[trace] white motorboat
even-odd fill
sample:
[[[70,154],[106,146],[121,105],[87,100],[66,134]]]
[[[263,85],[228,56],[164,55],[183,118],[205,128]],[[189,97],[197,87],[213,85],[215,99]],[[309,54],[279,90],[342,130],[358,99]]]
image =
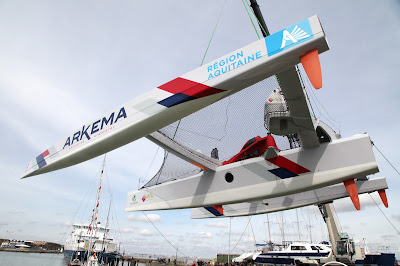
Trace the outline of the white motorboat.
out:
[[[317,260],[328,257],[331,252],[331,248],[328,246],[323,244],[309,243],[292,243],[286,248],[282,250],[274,250],[273,248],[269,250],[253,257],[254,263],[267,264],[282,265],[286,264],[288,265],[292,264],[295,265],[298,261],[303,262],[313,260]]]

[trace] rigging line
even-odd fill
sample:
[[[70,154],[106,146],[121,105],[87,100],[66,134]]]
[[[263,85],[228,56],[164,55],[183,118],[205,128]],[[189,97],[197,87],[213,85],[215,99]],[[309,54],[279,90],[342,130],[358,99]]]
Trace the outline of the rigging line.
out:
[[[249,17],[254,29],[255,29],[255,31],[258,37],[259,40],[260,38],[260,37],[253,21],[248,10],[244,1],[245,0],[242,0],[242,2],[244,6]],[[261,26],[260,22],[258,22],[261,28],[263,27]],[[258,20],[256,17],[257,21],[258,21]]]
[[[371,195],[371,193],[368,193],[373,201],[374,201],[375,204],[386,219],[395,230],[400,236],[400,232],[399,231],[388,218],[381,209]]]
[[[320,116],[322,115],[321,109],[320,111],[317,101],[316,103],[315,95],[313,93],[309,94],[311,95],[311,98],[307,98],[309,99],[310,106],[312,106],[311,99],[312,97],[312,99],[315,103],[315,106]],[[306,92],[311,89],[309,89],[309,85],[309,84],[307,81],[307,84],[308,86],[305,86],[304,88]],[[314,110],[312,110],[314,114],[314,117],[316,117]],[[312,89],[311,90],[312,92]],[[308,97],[308,94],[307,95]]]
[[[322,108],[324,108],[321,103],[319,105],[317,102],[318,100],[316,96],[313,91],[313,88],[310,89],[309,86],[306,90],[311,92],[310,94],[312,99],[314,102],[319,114],[318,119],[321,117],[325,118],[324,122],[329,125],[332,129],[334,128],[339,134],[340,132],[340,122],[337,122],[332,119],[331,119],[328,117],[329,115],[325,109],[324,109],[328,116],[325,116],[321,110],[318,106],[321,105]],[[311,102],[310,100],[310,105],[312,108]],[[314,113],[314,117],[317,118],[315,114]]]
[[[311,89],[311,92],[314,96],[316,100],[321,106],[322,108],[333,122],[339,125],[339,129],[340,127],[341,122],[339,122],[332,118],[332,117],[329,113],[325,108],[323,104],[319,101],[318,97],[315,95],[314,90]],[[307,78],[308,79],[306,79],[309,86],[311,86],[310,82],[307,75],[306,74]],[[338,127],[337,125],[334,126]]]
[[[145,173],[144,178],[145,181],[151,168],[154,162],[160,148],[160,147],[159,145],[154,156],[148,168]],[[138,190],[141,186],[140,183],[140,179],[139,178]]]
[[[261,39],[255,26],[247,8],[246,5],[247,3],[247,5],[251,10],[259,25],[259,26],[264,34],[263,36],[268,36],[270,35],[269,32],[266,31],[257,17],[254,12],[254,11],[246,1],[246,4],[244,0],[242,0],[244,6],[246,10],[251,22],[258,37],[258,39]],[[281,85],[279,79],[277,75],[274,75],[276,81],[277,81],[279,88],[281,88]]]
[[[67,232],[72,225],[74,220],[87,196],[88,196],[89,192],[93,191],[92,190],[93,185],[94,185],[101,168],[101,166],[96,174],[95,174],[90,187],[87,191],[84,197],[80,203],[77,210],[76,211],[73,216],[71,220],[69,221],[70,225],[66,227],[66,230],[65,230],[60,242],[63,242],[63,238],[64,239]],[[49,263],[48,265],[53,265],[53,258],[52,258]],[[88,202],[87,203],[88,205]],[[87,208],[87,205],[86,206]]]
[[[216,140],[220,141],[226,137],[227,135],[227,125],[229,120],[228,111],[229,107],[231,103],[231,98],[229,95],[228,99],[229,101],[226,107],[225,117],[226,117],[224,128],[224,130],[225,134],[219,139]],[[211,138],[213,137],[208,137]]]
[[[119,224],[118,218],[112,199],[112,194],[111,187],[108,176],[107,166],[105,164],[104,171],[105,169],[105,173],[108,189],[108,190],[110,197],[110,203],[115,216],[115,219],[117,224],[118,230],[120,237],[121,243],[123,243],[123,241],[121,231]]]
[[[305,83],[304,83],[302,75],[301,75],[299,67],[296,64],[295,69],[298,75],[299,79],[300,82],[306,97],[306,98],[308,101],[311,108],[312,114],[313,114],[315,118],[316,117],[315,114],[314,110],[309,97],[306,89]]]
[[[202,60],[200,66],[202,66],[204,62],[205,58],[209,48],[214,35],[218,25],[224,9],[226,4],[227,0],[225,0],[225,1],[222,8],[218,18],[217,22],[215,26],[212,34],[207,47]]]
[[[186,129],[182,128],[179,130],[183,131],[200,136],[210,139],[219,141],[223,139],[225,137],[219,138],[213,137],[203,134],[193,131]],[[229,100],[231,99],[229,95],[229,98],[228,96]],[[225,107],[228,108],[228,107],[229,106]]]
[[[251,10],[259,25],[259,26],[264,34],[267,36],[270,35],[269,32],[266,31],[259,20],[258,19],[254,12],[253,8],[251,8],[251,6],[246,2],[247,5]],[[256,30],[257,34],[258,36],[258,33]],[[247,11],[247,8],[246,9]],[[250,15],[249,16],[250,18]],[[254,27],[254,24],[253,25]],[[260,40],[260,37],[259,38]]]
[[[83,223],[85,222],[83,216],[85,216],[85,210],[91,209],[92,208],[88,208],[89,202],[89,198],[95,190],[96,189],[96,185],[97,177],[101,174],[101,170],[102,166],[100,166],[99,170],[96,175],[95,175],[89,188],[82,202],[86,199],[86,196],[88,196],[88,199],[82,215],[81,222]],[[79,207],[80,208],[81,204]]]
[[[222,14],[226,3],[226,1],[225,1],[219,16],[217,22],[215,26],[212,34],[207,47],[202,60],[200,66],[202,66],[204,61],[209,48],[215,32],[220,20]],[[179,127],[182,120],[183,119],[180,119],[177,126],[174,134],[172,139],[174,139],[178,130]]]
[[[240,241],[247,229],[251,220],[252,216],[251,217],[250,215],[249,220],[241,236],[238,241],[230,252],[229,254],[231,254],[236,247],[239,243]]]
[[[158,176],[156,182],[156,184],[159,184],[159,180],[161,176],[161,174],[165,165],[166,161],[167,157],[168,159],[169,152],[165,150],[164,151],[164,156],[162,164],[160,168],[156,174],[155,176]],[[143,187],[144,187],[153,179],[149,180],[150,181],[146,183]]]
[[[338,212],[337,214],[334,204],[332,203],[331,205],[333,209],[334,213],[336,216],[340,230],[343,232],[343,228],[341,224],[340,220],[338,216]]]
[[[256,240],[254,232],[251,221],[250,224],[250,225],[252,232],[255,245],[256,244]]]
[[[177,250],[177,247],[174,246],[162,233],[155,225],[151,220],[145,213],[146,212],[142,211],[143,214],[153,226],[164,239],[176,250]],[[186,257],[187,256],[178,249],[178,252],[182,254],[182,255]]]
[[[201,66],[203,65],[205,58],[209,48],[219,22],[226,4],[227,0],[225,0],[224,4],[219,15],[217,22],[215,26],[212,34],[207,47],[200,65]],[[172,139],[175,139],[175,137],[177,133],[179,127],[182,120],[183,119],[180,119],[176,128],[173,136]],[[168,155],[163,159],[165,160]],[[161,167],[160,171],[160,173],[162,169]]]
[[[375,142],[371,141],[372,144],[385,159],[390,165],[397,173],[399,176],[400,174],[400,173],[393,165],[384,155],[378,148],[374,143]]]

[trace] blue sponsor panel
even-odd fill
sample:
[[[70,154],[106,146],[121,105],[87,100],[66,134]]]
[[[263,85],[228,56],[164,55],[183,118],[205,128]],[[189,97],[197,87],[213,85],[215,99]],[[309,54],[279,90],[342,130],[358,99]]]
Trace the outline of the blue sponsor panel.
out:
[[[282,51],[290,48],[294,46],[307,41],[314,38],[312,30],[308,19],[300,22],[285,29],[275,33],[265,38],[268,56],[276,54]]]

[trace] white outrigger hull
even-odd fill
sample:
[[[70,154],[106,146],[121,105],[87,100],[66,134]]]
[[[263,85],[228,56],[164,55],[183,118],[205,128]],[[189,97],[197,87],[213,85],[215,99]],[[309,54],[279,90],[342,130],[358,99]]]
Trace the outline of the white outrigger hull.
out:
[[[259,157],[220,166],[214,171],[207,170],[189,178],[173,181],[142,189],[128,193],[126,207],[126,211],[176,209],[221,205],[260,200],[278,197],[320,188],[336,184],[351,179],[361,178],[379,171],[370,139],[367,134],[334,140],[329,143],[322,143],[319,148],[308,149],[298,148],[279,152],[275,157],[269,158]]]
[[[215,218],[232,217],[245,216],[269,213],[281,211],[312,205],[326,203],[349,196],[345,186],[342,184],[338,184],[330,186],[291,195],[284,196],[253,202],[247,202],[225,205],[222,206],[223,214],[213,207],[209,208],[204,207],[191,209],[191,219]],[[370,193],[381,190],[387,189],[388,187],[385,177],[371,179],[357,180],[355,182],[359,194]]]

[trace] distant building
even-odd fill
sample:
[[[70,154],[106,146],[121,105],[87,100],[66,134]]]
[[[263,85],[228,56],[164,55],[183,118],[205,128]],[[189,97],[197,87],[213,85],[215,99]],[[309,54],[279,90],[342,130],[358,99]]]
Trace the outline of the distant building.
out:
[[[240,256],[240,253],[239,255],[237,254],[217,254],[217,260],[216,262],[218,263],[231,263],[233,258]],[[228,261],[228,256],[229,258],[229,262]]]

